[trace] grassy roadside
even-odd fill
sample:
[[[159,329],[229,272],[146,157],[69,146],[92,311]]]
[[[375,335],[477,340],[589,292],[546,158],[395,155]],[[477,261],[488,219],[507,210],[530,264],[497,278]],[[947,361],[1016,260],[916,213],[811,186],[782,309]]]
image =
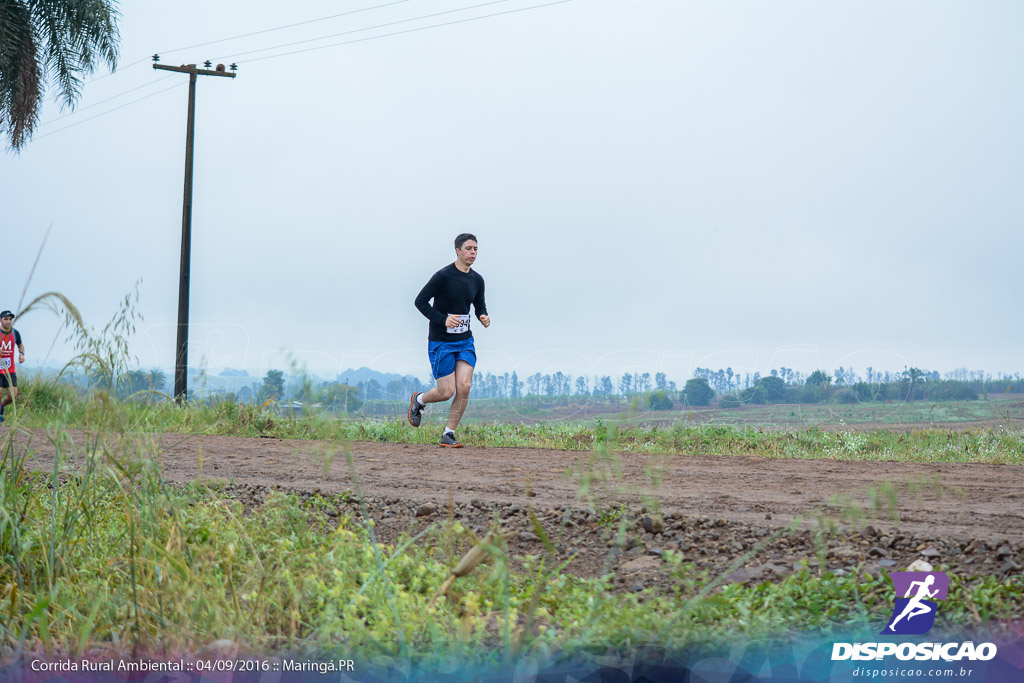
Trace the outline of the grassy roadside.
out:
[[[337,499],[273,494],[255,510],[200,484],[172,488],[160,480],[154,464],[157,454],[122,451],[129,442],[109,433],[95,441],[92,455],[76,470],[58,467],[50,474],[32,474],[23,468],[24,454],[6,439],[0,468],[0,610],[0,655],[26,649],[76,655],[91,651],[193,652],[227,639],[245,652],[327,654],[424,661],[453,657],[466,664],[488,665],[527,655],[545,659],[556,653],[625,648],[652,642],[671,650],[722,644],[724,640],[768,641],[794,632],[870,630],[889,616],[891,585],[885,575],[798,572],[777,583],[719,585],[717,577],[669,552],[661,569],[671,577],[670,590],[661,593],[615,594],[608,576],[585,581],[564,572],[546,552],[513,563],[500,536],[482,540],[454,519],[436,523],[415,538],[403,537],[390,546],[376,542],[373,521],[346,514]],[[991,626],[1024,616],[1024,578],[954,577],[941,617],[945,629]],[[476,567],[455,580],[445,596],[436,598],[439,587],[459,565]],[[61,444],[62,425],[53,424],[50,437]]]
[[[818,427],[779,430],[753,426],[694,424],[681,421],[668,426],[609,426],[599,420],[595,423],[559,422],[528,425],[499,423],[467,424],[459,432],[465,443],[491,447],[549,448],[587,451],[599,446],[622,452],[694,455],[752,455],[770,457],[848,460],[883,460],[917,462],[979,462],[999,464],[1024,464],[1024,429],[1019,424],[971,429],[882,429],[867,431],[822,429]],[[179,407],[170,403],[138,401],[117,402],[101,391],[81,396],[68,386],[43,383],[26,386],[13,413],[25,427],[45,428],[56,419],[69,428],[139,432],[169,432],[350,441],[362,440],[401,443],[432,443],[442,428],[436,414],[418,430],[410,429],[402,418],[338,420],[329,416],[290,416],[257,406],[233,403]]]

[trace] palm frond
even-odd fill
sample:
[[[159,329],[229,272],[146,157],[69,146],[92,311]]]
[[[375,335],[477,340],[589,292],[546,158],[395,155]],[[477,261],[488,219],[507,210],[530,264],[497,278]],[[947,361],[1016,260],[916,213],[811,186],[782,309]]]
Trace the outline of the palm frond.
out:
[[[116,24],[120,17],[115,0],[0,0],[0,130],[7,131],[12,149],[19,150],[31,136],[38,119],[39,107],[48,78],[52,81],[64,106],[73,108],[81,92],[84,76],[93,72],[102,61],[116,70],[120,35]]]
[[[12,150],[19,150],[29,138],[38,122],[40,105],[44,88],[43,71],[39,62],[38,45],[34,32],[31,13],[24,3],[11,0],[0,0],[0,130],[7,132]]]

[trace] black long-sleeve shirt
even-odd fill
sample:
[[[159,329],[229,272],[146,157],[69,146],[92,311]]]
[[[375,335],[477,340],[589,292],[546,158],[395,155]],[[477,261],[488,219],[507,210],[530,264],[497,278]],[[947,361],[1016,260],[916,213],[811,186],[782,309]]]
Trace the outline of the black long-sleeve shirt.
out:
[[[472,270],[464,274],[453,263],[436,272],[415,298],[415,306],[430,321],[428,339],[432,341],[462,341],[473,336],[469,326],[469,308],[472,303],[477,318],[487,314],[484,293],[484,279],[476,272]],[[465,323],[454,331],[445,326],[447,316],[452,314],[465,316]]]

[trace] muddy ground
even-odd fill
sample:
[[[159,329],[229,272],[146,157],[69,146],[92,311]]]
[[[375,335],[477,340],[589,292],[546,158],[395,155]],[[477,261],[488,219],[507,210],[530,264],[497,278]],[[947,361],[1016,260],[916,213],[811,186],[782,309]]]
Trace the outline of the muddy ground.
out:
[[[346,449],[337,443],[278,439],[163,434],[135,436],[159,455],[164,477],[180,484],[200,478],[224,485],[225,491],[251,505],[259,504],[271,490],[282,489],[309,495],[338,496],[328,515],[361,515],[358,494],[365,500],[379,538],[387,541],[451,517],[480,532],[500,518],[513,555],[546,553],[528,513],[535,512],[563,560],[575,556],[567,570],[584,577],[614,571],[619,590],[642,590],[665,582],[661,556],[669,549],[731,581],[754,581],[785,576],[801,564],[836,571],[902,570],[917,558],[965,575],[1018,575],[1024,566],[1024,468],[1007,465],[829,461],[693,455],[651,456],[625,453],[602,457],[579,451],[470,447],[448,450],[430,445],[355,442]],[[32,452],[31,466],[51,470],[55,449],[43,429],[17,436]],[[71,431],[72,444],[61,447],[76,459],[91,446],[87,432]],[[816,545],[816,531],[834,526],[839,530]],[[628,534],[615,540],[618,519],[626,519]]]

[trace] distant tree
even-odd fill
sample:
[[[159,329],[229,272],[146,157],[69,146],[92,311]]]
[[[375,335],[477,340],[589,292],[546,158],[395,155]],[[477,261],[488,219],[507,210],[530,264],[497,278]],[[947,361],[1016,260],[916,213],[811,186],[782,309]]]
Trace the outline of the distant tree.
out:
[[[771,403],[776,403],[786,401],[786,386],[784,380],[777,376],[768,376],[760,379],[755,386],[763,390],[766,402]]]
[[[164,391],[167,385],[167,380],[164,371],[159,369],[154,369],[149,371],[149,380],[151,387],[154,391]]]
[[[387,399],[392,400],[398,400],[404,393],[402,390],[402,382],[396,379],[388,382],[384,388],[384,393]],[[486,385],[486,372],[480,376],[479,381],[474,381],[474,390],[475,390]]]
[[[756,385],[746,389],[739,394],[739,398],[743,403],[750,404],[757,404],[762,405],[767,403],[766,393],[762,386]]]
[[[510,378],[509,389],[509,396],[512,398],[520,398],[522,385],[518,379],[517,373],[514,370]]]
[[[854,404],[858,402],[857,393],[855,389],[851,387],[845,387],[838,390],[831,398],[831,402],[842,404]]]
[[[589,396],[589,390],[588,382],[585,376],[580,376],[576,378],[576,394],[582,396]]]
[[[715,394],[706,378],[701,377],[688,380],[684,388],[684,399],[685,403],[691,406],[705,406],[709,405]]]
[[[633,387],[633,377],[631,373],[626,372],[621,377],[619,385],[620,394],[625,395],[630,394]]]
[[[363,395],[366,400],[379,400],[383,398],[383,389],[380,384],[376,379],[372,379],[367,382],[363,391]]]
[[[830,384],[832,381],[832,377],[820,370],[816,370],[808,376],[805,383],[808,386],[819,386],[825,384]]]
[[[718,408],[729,409],[738,408],[742,406],[743,404],[742,400],[735,394],[722,395],[719,401]]]
[[[497,398],[499,395],[500,382],[498,376],[490,374],[484,384],[484,392],[483,396],[487,398]]]
[[[284,384],[283,371],[273,370],[269,370],[266,376],[263,380],[258,400],[262,403],[268,400],[279,400],[284,397]]]
[[[836,375],[836,384],[843,386],[851,386],[857,381],[856,377],[856,373],[853,368],[845,368],[841,366],[835,371]]]
[[[915,367],[904,370],[901,376],[902,381],[909,384],[907,392],[907,400],[913,400],[920,397],[915,394],[921,394],[917,387],[926,381],[927,372]]]
[[[327,385],[323,390],[320,399],[322,404],[331,409],[351,413],[359,410],[363,403],[362,399],[359,395],[360,392],[358,387],[335,382]]]
[[[648,399],[648,405],[651,410],[671,410],[673,407],[673,400],[668,396],[667,391],[661,390],[650,393]]]
[[[912,385],[925,380],[924,379],[928,373],[916,367],[912,367],[903,371],[902,376],[905,381],[909,381]]]
[[[124,398],[143,391],[148,391],[150,388],[149,374],[145,371],[141,370],[132,370],[122,377],[118,383],[118,389],[117,393],[119,397]]]
[[[303,371],[299,376],[289,383],[287,387],[288,395],[290,399],[306,403],[316,403],[319,399],[319,391],[316,381]]]
[[[638,388],[639,392],[643,393],[647,393],[650,389],[650,385],[651,377],[649,372],[646,372],[639,376],[639,384]]]
[[[655,383],[656,389],[660,391],[664,391],[668,390],[666,373],[662,372],[655,373]]]
[[[541,389],[543,378],[540,372],[538,372],[526,378],[527,392],[528,395],[538,395],[541,393]]]

